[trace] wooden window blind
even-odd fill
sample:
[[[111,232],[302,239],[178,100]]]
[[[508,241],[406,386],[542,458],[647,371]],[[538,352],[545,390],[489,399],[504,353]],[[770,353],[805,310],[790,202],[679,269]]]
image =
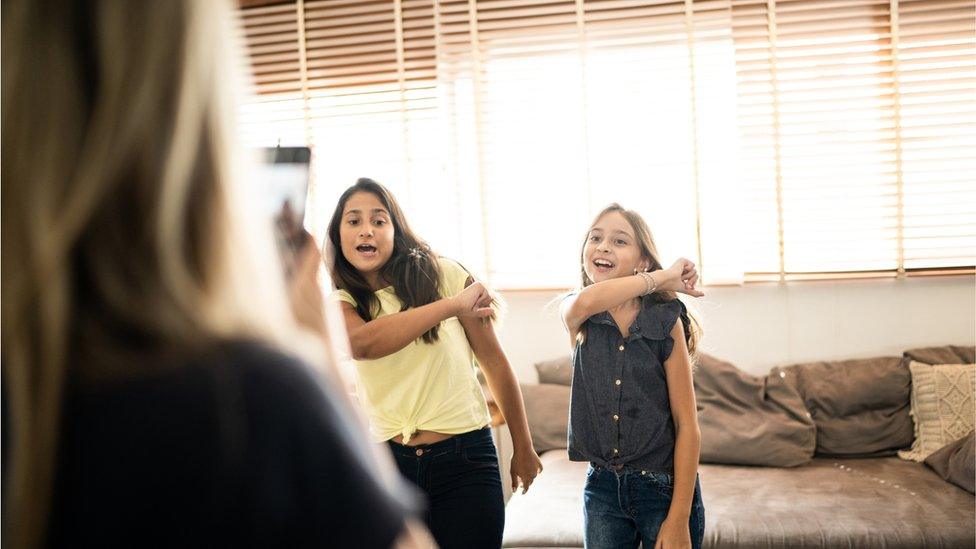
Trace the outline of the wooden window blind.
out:
[[[575,283],[581,234],[594,213],[612,200],[641,212],[650,224],[665,263],[682,254],[699,261],[706,283],[971,271],[976,263],[976,1],[968,0],[683,0],[661,1],[581,0],[327,0],[269,3],[255,0],[241,4],[241,25],[252,67],[255,97],[241,108],[245,141],[255,145],[309,143],[315,151],[315,186],[309,212],[310,225],[322,232],[339,192],[363,175],[382,181],[399,197],[415,229],[437,249],[504,288],[564,287]]]

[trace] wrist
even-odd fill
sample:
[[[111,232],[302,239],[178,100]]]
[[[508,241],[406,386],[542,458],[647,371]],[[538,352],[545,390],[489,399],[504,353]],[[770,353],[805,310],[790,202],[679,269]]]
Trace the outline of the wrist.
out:
[[[445,319],[455,316],[459,316],[461,312],[461,304],[458,296],[454,296],[446,299],[445,300],[447,304],[447,315]]]
[[[655,275],[659,277],[659,290],[668,291],[677,291],[681,286],[681,272],[673,268],[669,268],[655,271]]]
[[[641,295],[650,295],[661,289],[660,284],[661,282],[660,271],[654,272],[646,272],[640,272],[635,275],[644,283],[644,288]]]
[[[520,437],[513,437],[512,439],[513,445],[513,454],[517,455],[528,454],[535,454],[534,446],[531,441],[531,438],[527,437],[524,440]]]
[[[665,522],[677,522],[680,524],[687,524],[690,519],[690,508],[682,512],[672,508],[669,511],[665,519]]]

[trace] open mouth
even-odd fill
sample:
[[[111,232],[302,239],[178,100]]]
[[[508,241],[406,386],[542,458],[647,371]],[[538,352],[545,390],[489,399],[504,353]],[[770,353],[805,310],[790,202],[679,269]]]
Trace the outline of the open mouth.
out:
[[[614,268],[615,264],[608,260],[599,258],[592,261],[598,272],[606,272]]]
[[[362,244],[356,247],[356,249],[359,252],[364,255],[371,256],[376,254],[377,250],[375,246],[368,244]]]

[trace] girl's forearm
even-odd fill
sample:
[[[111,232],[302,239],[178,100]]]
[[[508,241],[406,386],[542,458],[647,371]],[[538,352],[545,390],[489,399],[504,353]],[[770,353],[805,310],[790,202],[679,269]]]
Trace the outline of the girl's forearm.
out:
[[[586,308],[591,310],[595,313],[610,309],[626,302],[631,299],[643,295],[647,289],[647,284],[642,276],[635,275],[616,278],[596,283],[586,287],[580,292],[578,300],[584,301]],[[658,273],[652,276],[660,276]]]
[[[504,356],[494,358],[487,364],[482,364],[489,390],[494,397],[506,421],[511,435],[515,452],[532,451],[533,449],[522,397],[518,382],[512,369],[506,358]]]
[[[592,284],[582,289],[575,298],[567,313],[565,320],[568,326],[577,326],[593,315],[613,308],[642,295],[647,291],[647,283],[642,276],[635,275],[616,278]],[[662,281],[662,272],[658,271],[653,274],[659,286]]]
[[[457,314],[455,302],[449,298],[443,298],[430,304],[374,319],[351,331],[349,337],[353,357],[358,360],[382,358],[398,351],[422,336],[426,332],[441,322]]]
[[[674,486],[672,499],[667,518],[687,522],[690,516],[697,476],[700,452],[700,432],[697,425],[683,428],[676,425],[676,436],[674,458]]]

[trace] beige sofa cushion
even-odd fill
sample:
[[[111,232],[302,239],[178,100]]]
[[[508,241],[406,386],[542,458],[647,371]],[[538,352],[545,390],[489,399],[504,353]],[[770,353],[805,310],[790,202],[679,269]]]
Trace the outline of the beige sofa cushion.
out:
[[[912,378],[911,403],[911,414],[914,421],[915,439],[910,450],[898,452],[899,457],[909,460],[922,461],[935,451],[964,436],[974,429],[974,399],[976,395],[976,378],[973,364],[954,364],[930,365],[912,361],[909,366]]]

